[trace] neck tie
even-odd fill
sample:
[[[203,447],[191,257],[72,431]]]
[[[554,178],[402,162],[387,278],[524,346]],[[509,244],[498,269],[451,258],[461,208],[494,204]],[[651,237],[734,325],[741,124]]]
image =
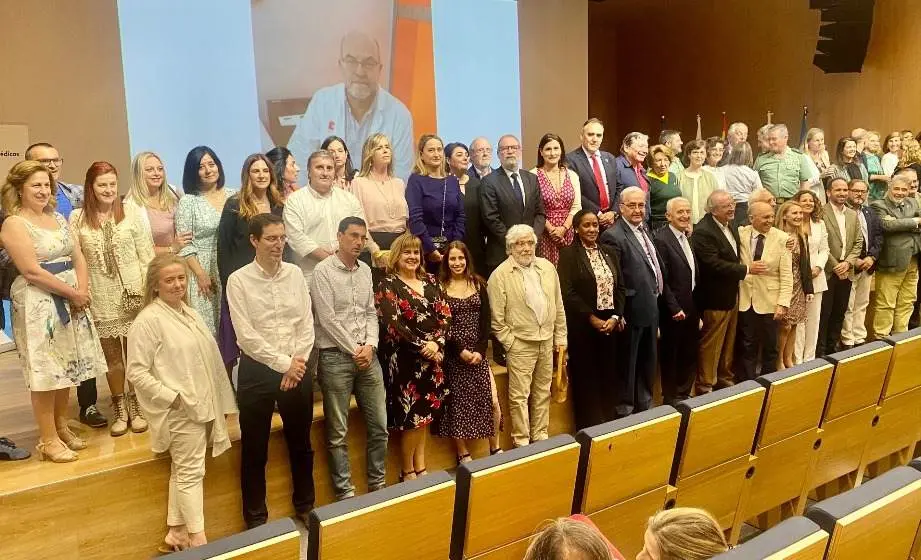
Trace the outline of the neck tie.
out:
[[[600,166],[598,153],[597,152],[591,156],[594,176],[598,187],[600,208],[603,212],[609,209],[610,203],[607,189],[602,176]]]
[[[764,240],[765,236],[759,233],[756,238],[756,242],[753,254],[753,261],[760,261],[763,253],[764,245]]]
[[[656,256],[655,255],[655,250],[647,235],[647,231],[645,226],[640,226],[639,230],[644,243],[648,259],[654,271],[657,285],[657,295],[663,293],[663,281]]]
[[[686,232],[684,235],[679,236],[679,241],[688,263],[691,272],[692,284],[692,291],[694,288],[696,283],[694,262],[693,258],[693,254],[689,245],[687,234]]]
[[[522,205],[522,208],[524,205],[524,198],[521,187],[518,177],[518,173],[512,173],[511,176],[513,184],[513,189],[517,198]]]

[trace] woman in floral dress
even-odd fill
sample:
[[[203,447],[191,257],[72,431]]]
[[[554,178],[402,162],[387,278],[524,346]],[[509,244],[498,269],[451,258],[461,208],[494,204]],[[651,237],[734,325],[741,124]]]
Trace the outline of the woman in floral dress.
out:
[[[794,366],[796,326],[807,320],[807,303],[814,299],[808,240],[804,235],[803,209],[799,202],[787,201],[778,209],[775,226],[797,240],[792,251],[792,265],[793,287],[790,305],[779,326],[777,371]]]
[[[401,432],[400,445],[402,467],[401,480],[411,480],[426,473],[424,452],[427,426],[441,415],[445,398],[449,393],[442,367],[445,349],[445,337],[451,317],[449,305],[445,302],[440,286],[432,275],[426,274],[421,266],[422,254],[421,239],[405,232],[391,244],[388,268],[390,272],[379,284],[375,297],[379,317],[382,324],[381,351],[387,394],[388,423],[393,428]]]
[[[180,235],[188,232],[192,234],[191,242],[179,251],[178,255],[185,258],[192,273],[188,281],[191,306],[198,312],[212,334],[216,335],[219,316],[222,288],[217,267],[217,243],[219,222],[226,201],[234,192],[224,187],[225,175],[220,160],[210,147],[198,146],[190,151],[186,159],[183,176],[183,189],[185,194],[178,203],[175,215],[176,231]]]
[[[538,255],[551,261],[555,266],[558,262],[560,248],[571,245],[573,239],[572,218],[581,208],[581,191],[578,175],[566,168],[564,141],[554,133],[547,133],[541,139],[538,146],[537,167],[531,171],[536,174],[539,188],[545,209],[546,223],[537,248]]]

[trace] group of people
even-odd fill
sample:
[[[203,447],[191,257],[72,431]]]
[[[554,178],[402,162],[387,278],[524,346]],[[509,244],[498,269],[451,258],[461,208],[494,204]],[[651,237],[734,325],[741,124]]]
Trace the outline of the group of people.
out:
[[[549,132],[538,141],[536,168],[521,170],[522,145],[514,134],[498,138],[495,169],[489,139],[446,144],[430,133],[419,138],[413,171],[405,184],[395,173],[391,140],[379,132],[367,137],[357,167],[344,140],[332,136],[305,160],[307,184],[298,186],[299,164],[283,146],[245,159],[238,191],[227,186],[223,163],[209,146],[196,147],[187,154],[180,187],[169,184],[161,157],[146,151],[133,158],[127,194],[119,197],[119,172],[106,161],[91,164],[83,186],[61,182],[61,155],[50,143],[33,144],[7,177],[1,193],[5,215],[0,238],[18,275],[10,287],[14,332],[40,433],[38,456],[56,462],[74,461],[87,443],[67,426],[69,387],[78,386],[81,422],[108,427],[112,436],[150,429],[153,450],[170,452],[173,462],[165,547],[175,549],[205,543],[201,493],[206,447],[217,455],[229,447],[225,415],[240,413],[243,515],[248,527],[266,522],[265,469],[273,411],[280,412],[290,456],[294,508],[301,517],[313,507],[311,428],[315,375],[322,395],[331,475],[337,500],[354,496],[347,444],[349,398],[354,394],[367,426],[368,490],[384,487],[389,427],[398,434],[402,481],[424,476],[427,432],[455,440],[458,464],[471,460],[470,441],[487,438],[491,453],[498,453],[502,411],[486,352],[491,340],[494,360],[507,366],[510,440],[519,447],[548,437],[553,368],[567,357],[577,429],[651,408],[655,371],[661,370],[663,400],[668,404],[908,328],[916,304],[921,215],[917,194],[921,155],[914,138],[887,139],[888,154],[878,158],[879,135],[859,129],[840,143],[838,162],[821,166],[822,131],[808,133],[804,152],[789,147],[786,126],[768,125],[759,130],[761,154],[754,159],[744,123],[733,123],[727,138],[683,143],[677,131],[663,131],[656,146],[638,131],[625,136],[618,157],[601,150],[604,124],[591,118],[581,126],[581,147],[567,154],[562,138]],[[94,379],[105,374],[113,397],[111,422],[97,410]],[[873,277],[876,283],[872,334],[863,329]],[[3,439],[6,458],[27,458],[28,452]]]

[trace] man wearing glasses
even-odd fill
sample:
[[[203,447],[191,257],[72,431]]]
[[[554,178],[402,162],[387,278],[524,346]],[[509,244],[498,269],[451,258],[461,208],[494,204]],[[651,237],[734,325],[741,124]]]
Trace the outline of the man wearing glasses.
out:
[[[404,104],[379,85],[383,68],[379,43],[364,33],[353,31],[342,38],[338,63],[344,82],[316,90],[306,111],[299,121],[287,146],[298,161],[304,161],[308,155],[318,150],[324,139],[334,135],[344,139],[353,158],[360,157],[365,140],[373,133],[381,132],[390,138],[394,156],[394,174],[405,180],[410,176],[414,156],[412,116]],[[298,184],[304,184],[306,177],[302,170]]]
[[[468,174],[480,180],[482,180],[494,170],[491,166],[492,160],[492,148],[488,139],[484,137],[476,137],[470,144],[470,148],[469,152],[471,163]]]

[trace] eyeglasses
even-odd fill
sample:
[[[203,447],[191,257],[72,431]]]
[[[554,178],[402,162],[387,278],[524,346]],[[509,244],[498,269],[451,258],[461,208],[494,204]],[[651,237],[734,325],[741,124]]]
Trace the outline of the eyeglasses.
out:
[[[505,146],[499,146],[498,150],[501,151],[512,152],[517,151],[520,149],[520,145],[509,145]]]
[[[480,149],[471,150],[471,153],[476,154],[487,154],[491,152],[490,148],[478,148]]]
[[[55,158],[51,159],[49,158],[36,160],[43,165],[47,166],[51,165],[55,166],[59,166],[64,162],[63,158]]]
[[[635,203],[624,203],[623,206],[631,210],[644,209],[645,209],[647,203],[643,202],[637,202]]]
[[[377,69],[381,63],[377,60],[373,58],[368,58],[361,60],[349,56],[341,59],[340,61],[349,71],[353,72],[358,69],[359,65],[365,71],[371,71]]]

